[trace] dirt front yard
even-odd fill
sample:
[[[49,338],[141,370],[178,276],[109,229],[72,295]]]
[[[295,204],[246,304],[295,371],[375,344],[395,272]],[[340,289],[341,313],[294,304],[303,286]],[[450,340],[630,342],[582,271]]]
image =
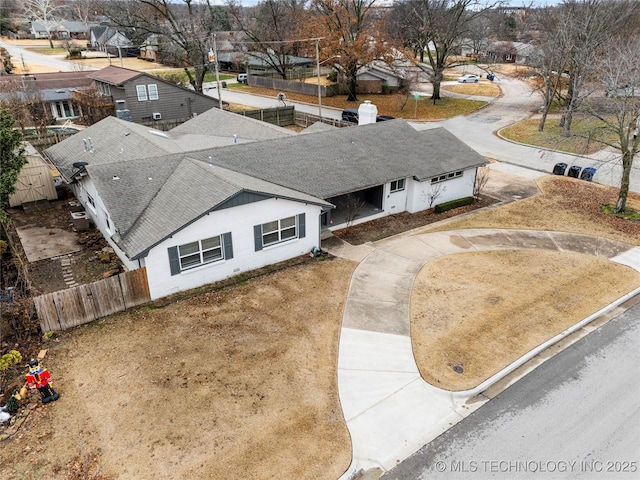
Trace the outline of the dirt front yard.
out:
[[[351,458],[350,438],[344,422],[337,392],[337,353],[344,298],[355,263],[338,259],[325,259],[290,268],[219,291],[207,293],[161,307],[137,309],[63,333],[49,345],[49,353],[43,363],[49,368],[62,398],[56,402],[36,408],[22,429],[0,447],[0,479],[75,478],[68,473],[78,466],[81,453],[94,468],[100,466],[101,478],[162,479],[281,479],[336,479],[348,468]]]

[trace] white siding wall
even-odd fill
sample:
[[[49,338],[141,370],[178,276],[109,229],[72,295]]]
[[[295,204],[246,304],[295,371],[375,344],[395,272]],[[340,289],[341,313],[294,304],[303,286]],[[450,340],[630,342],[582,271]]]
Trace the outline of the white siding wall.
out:
[[[407,201],[407,206],[406,210],[412,213],[424,210],[429,208],[431,197],[436,194],[437,196],[433,203],[434,207],[438,204],[473,195],[473,189],[475,181],[476,168],[463,171],[463,176],[433,184],[428,180],[422,182],[418,182],[412,179],[408,180]]]
[[[109,218],[110,228],[107,227],[107,211],[91,179],[87,176],[82,179],[77,186],[72,184],[70,186],[76,197],[80,201],[91,218],[92,221],[100,231],[121,261],[128,270],[139,268],[138,262],[129,260],[116,244],[111,240],[111,236],[115,233],[113,221]],[[95,203],[95,207],[88,202],[88,195],[91,195]]]
[[[383,209],[386,215],[400,213],[406,210],[408,186],[412,179],[407,177],[405,180],[405,189],[391,193],[391,183],[384,184],[383,203]]]
[[[152,249],[142,263],[146,266],[151,296],[155,299],[180,291],[186,290],[271,264],[309,253],[313,246],[319,246],[320,237],[319,224],[320,207],[281,199],[270,199],[210,213]],[[222,260],[184,271],[176,275],[171,276],[168,248],[223,234],[228,232],[232,233],[233,258],[229,260]],[[296,215],[306,213],[306,233],[305,238],[288,241],[267,247],[260,251],[255,251],[253,226]]]

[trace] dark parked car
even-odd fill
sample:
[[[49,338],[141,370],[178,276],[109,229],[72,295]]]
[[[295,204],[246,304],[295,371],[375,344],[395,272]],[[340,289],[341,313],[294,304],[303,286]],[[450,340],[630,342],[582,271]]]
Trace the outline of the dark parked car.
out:
[[[342,111],[342,120],[348,122],[354,123],[358,123],[359,116],[358,109],[353,108],[349,108]]]
[[[378,115],[376,118],[376,122],[380,122],[384,121],[391,120],[395,119],[395,117],[388,115]]]
[[[567,167],[567,164],[562,162],[556,164],[553,169],[553,174],[558,175],[564,175],[565,171]]]
[[[570,167],[567,173],[567,176],[577,178],[579,178],[582,167],[580,166],[574,165]]]

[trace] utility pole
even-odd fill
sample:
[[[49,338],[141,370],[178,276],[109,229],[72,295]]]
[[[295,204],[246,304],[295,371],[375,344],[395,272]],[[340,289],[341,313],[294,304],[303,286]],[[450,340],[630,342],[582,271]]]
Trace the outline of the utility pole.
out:
[[[218,98],[219,102],[219,107],[222,111],[223,107],[223,102],[221,96],[221,87],[219,79],[218,63],[217,56],[216,33],[213,33],[213,50],[209,50],[209,61],[214,63],[216,81],[217,85]]]
[[[319,52],[319,42],[320,38],[315,38],[315,44],[316,52],[317,74],[317,85],[318,103],[318,107],[320,120],[322,120],[321,93],[320,67]]]

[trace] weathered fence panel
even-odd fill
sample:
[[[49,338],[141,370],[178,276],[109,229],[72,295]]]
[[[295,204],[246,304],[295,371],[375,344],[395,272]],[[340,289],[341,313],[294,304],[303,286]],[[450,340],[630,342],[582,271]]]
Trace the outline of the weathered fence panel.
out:
[[[125,276],[120,279],[120,283],[122,290],[122,297],[124,301],[124,309],[131,308],[141,303],[140,298],[150,299],[150,293],[145,269],[132,270],[129,275]]]
[[[147,279],[146,269],[142,268],[117,275],[97,282],[47,294],[34,298],[34,303],[41,326],[42,331],[58,331],[77,326],[150,301],[150,296]]]
[[[295,110],[293,106],[287,106],[285,107],[280,107],[258,110],[250,110],[235,113],[280,126],[284,126],[293,125],[295,122]]]

